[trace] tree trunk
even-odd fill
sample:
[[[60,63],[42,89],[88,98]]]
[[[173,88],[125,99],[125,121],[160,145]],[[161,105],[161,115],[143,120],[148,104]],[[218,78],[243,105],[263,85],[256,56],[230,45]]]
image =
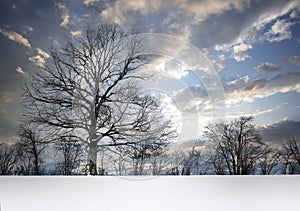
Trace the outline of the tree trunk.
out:
[[[89,151],[88,158],[89,160],[88,159],[89,168],[88,170],[90,175],[97,175],[97,142],[95,141],[91,141],[91,143],[89,145]]]
[[[33,147],[32,152],[34,156],[34,163],[35,175],[40,175],[39,164],[39,155],[37,149],[36,144],[37,143],[33,142]]]

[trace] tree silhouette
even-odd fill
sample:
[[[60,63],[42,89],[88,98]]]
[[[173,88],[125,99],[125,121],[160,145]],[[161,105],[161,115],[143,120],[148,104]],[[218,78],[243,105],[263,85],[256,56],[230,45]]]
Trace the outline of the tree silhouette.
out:
[[[282,148],[281,152],[283,159],[285,167],[285,172],[283,173],[290,174],[299,174],[300,172],[300,144],[298,140],[294,137],[293,138],[289,138],[287,141],[282,144]]]
[[[44,140],[41,140],[37,133],[34,130],[31,125],[21,125],[20,128],[19,133],[20,141],[16,143],[16,147],[18,151],[18,153],[19,159],[24,160],[26,159],[30,164],[25,166],[30,166],[32,170],[26,171],[29,174],[40,175],[42,174],[41,169],[41,165],[43,161],[41,155],[45,149],[45,144]]]
[[[256,163],[259,158],[262,154],[262,150],[263,142],[261,141],[261,137],[258,131],[251,122],[253,119],[253,117],[240,117],[240,119],[229,122],[223,122],[215,124],[211,124],[207,126],[205,134],[208,139],[212,144],[212,154],[211,161],[215,169],[215,173],[218,174],[245,175],[249,174],[254,173]]]
[[[139,83],[140,79],[145,79],[150,76],[138,74],[137,70],[141,69],[149,60],[144,56],[145,50],[141,42],[133,35],[126,34],[118,25],[103,25],[96,29],[86,29],[84,35],[76,40],[68,43],[64,48],[51,50],[51,57],[47,63],[24,88],[24,108],[23,121],[37,123],[46,127],[51,136],[64,137],[72,137],[77,139],[88,148],[88,163],[90,167],[90,174],[97,174],[97,154],[101,148],[136,145],[136,141],[132,137],[146,136],[156,131],[152,124],[151,112],[159,112],[156,98],[142,93]]]

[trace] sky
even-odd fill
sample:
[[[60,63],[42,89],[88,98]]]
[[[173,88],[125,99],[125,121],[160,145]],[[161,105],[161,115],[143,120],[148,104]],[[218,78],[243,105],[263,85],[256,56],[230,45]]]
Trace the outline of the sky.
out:
[[[18,127],[18,116],[22,109],[20,102],[23,84],[43,66],[49,57],[49,48],[61,48],[68,40],[77,39],[86,27],[96,27],[104,23],[116,23],[126,30],[133,30],[139,33],[154,36],[157,42],[153,48],[161,55],[154,58],[147,70],[156,72],[157,78],[145,84],[145,89],[160,93],[164,98],[166,112],[177,122],[181,133],[180,140],[199,139],[204,126],[213,119],[223,118],[229,121],[242,115],[254,115],[254,123],[259,126],[265,139],[274,142],[300,133],[300,0],[274,0],[270,1],[260,0],[156,0],[83,0],[64,1],[44,0],[0,0],[0,141],[8,141],[16,138]],[[199,53],[199,57],[191,51],[187,56],[182,53],[187,47]],[[159,35],[164,35],[165,42],[158,42]],[[195,67],[192,58],[198,61]],[[214,91],[219,91],[216,96]],[[224,115],[218,115],[225,111]]]

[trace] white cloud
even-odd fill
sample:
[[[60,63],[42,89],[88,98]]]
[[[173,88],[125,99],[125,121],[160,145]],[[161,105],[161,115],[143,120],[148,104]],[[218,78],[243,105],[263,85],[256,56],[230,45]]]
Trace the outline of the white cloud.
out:
[[[180,110],[177,108],[175,102],[173,102],[172,98],[169,96],[165,94],[160,94],[160,98],[162,107],[162,111],[166,118],[166,119],[170,119],[174,125],[174,129],[178,128],[179,129],[182,127],[182,118]],[[179,132],[181,131],[177,131]]]
[[[45,60],[41,55],[37,55],[35,56],[29,57],[29,60],[39,67],[43,68],[45,64]]]
[[[281,68],[279,65],[275,65],[271,63],[267,62],[263,63],[262,63],[257,67],[255,69],[262,73],[278,72],[282,69]]]
[[[294,10],[290,13],[290,18],[293,19],[298,17],[298,12]]]
[[[25,38],[21,35],[13,31],[8,31],[4,29],[0,29],[0,33],[1,33],[9,39],[18,43],[25,46],[26,47],[31,48],[31,46],[28,40],[28,39]]]
[[[44,51],[40,48],[36,48],[37,53],[43,57],[46,58],[50,58],[50,55]]]
[[[213,14],[222,14],[222,13],[231,9],[236,9],[240,11],[244,9],[244,8],[251,2],[247,0],[237,1],[234,0],[230,1],[218,0],[213,1],[209,0],[199,1],[189,1],[179,0],[181,1],[176,1],[176,5],[180,8],[186,13],[190,13],[194,15],[195,19],[195,21],[200,22],[198,21],[203,21]]]
[[[233,47],[233,52],[231,56],[234,59],[238,62],[245,61],[245,59],[251,57],[249,56],[247,51],[250,49],[252,49],[252,45],[243,43],[242,43],[234,46]]]
[[[174,60],[165,60],[158,64],[156,68],[159,73],[170,78],[177,79],[182,79],[180,78],[185,77],[188,75],[188,71],[187,70],[183,65],[178,62]]]
[[[91,5],[95,3],[101,1],[99,0],[84,0],[84,4],[86,5],[90,5],[91,3]]]
[[[273,108],[262,109],[258,109],[253,111],[243,112],[227,113],[226,114],[226,118],[239,118],[241,116],[254,116],[254,117],[264,114],[268,113],[273,112],[279,109],[283,106],[289,103],[284,103],[282,104],[281,104]]]
[[[223,53],[222,55],[218,55],[220,56],[218,57],[220,61],[225,61],[226,59],[225,55]]]
[[[259,30],[263,28],[268,24],[282,16],[289,13],[290,12],[296,8],[299,8],[299,1],[295,0],[296,1],[290,1],[288,2],[284,5],[280,7],[275,7],[273,8],[269,11],[260,15],[256,21],[254,22],[253,27],[257,30]]]
[[[16,69],[17,72],[23,75],[25,75],[25,73],[21,67],[19,65]]]
[[[76,37],[81,35],[82,33],[82,32],[78,30],[79,31],[71,31],[70,33],[72,37]]]
[[[265,33],[264,38],[265,39],[270,42],[279,42],[283,40],[290,39],[292,38],[292,33],[290,29],[290,28],[293,24],[294,23],[284,20],[277,20],[268,32]]]
[[[300,7],[300,1],[278,1],[280,2],[275,2],[268,7],[267,6],[262,9],[264,7],[257,6],[249,15],[251,14],[251,18],[245,19],[249,22],[246,23],[238,21],[234,22],[232,26],[231,25],[232,30],[228,31],[228,35],[227,37],[229,41],[223,42],[221,40],[217,40],[217,44],[213,47],[218,51],[233,52],[232,57],[238,61],[244,61],[248,56],[246,52],[241,52],[241,54],[237,54],[233,51],[235,46],[250,45],[252,46],[255,42],[261,41],[278,42],[291,37],[290,27],[292,24],[291,22],[283,20],[278,20],[283,16]],[[275,21],[276,21],[270,29],[262,36],[258,35],[270,24]],[[260,2],[263,4],[266,2]]]
[[[62,21],[60,24],[60,26],[64,27],[68,27],[67,26],[69,23],[70,16],[69,13],[68,9],[67,9],[65,4],[61,3],[57,3],[56,5],[59,10],[61,11],[61,15]]]
[[[37,66],[43,68],[45,64],[46,60],[46,59],[50,58],[50,55],[44,51],[40,48],[36,48],[36,50],[38,54],[34,56],[29,57],[29,60],[35,64]]]
[[[119,25],[123,25],[123,24],[126,20],[124,9],[129,9],[124,6],[129,4],[122,4],[121,2],[117,1],[116,1],[114,5],[110,7],[107,8],[101,12],[100,16],[105,19],[109,21],[111,21]]]
[[[237,78],[233,77],[235,78],[230,78],[229,80],[225,81],[225,88],[227,92],[230,91],[241,88],[242,87],[243,87],[251,81],[250,77],[247,74],[246,76],[240,77],[238,76]]]

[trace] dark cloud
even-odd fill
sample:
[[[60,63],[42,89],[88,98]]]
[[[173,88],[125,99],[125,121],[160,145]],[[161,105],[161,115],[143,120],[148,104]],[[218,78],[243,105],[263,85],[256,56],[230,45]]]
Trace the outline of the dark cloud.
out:
[[[289,138],[294,137],[296,138],[300,138],[300,122],[298,121],[293,121],[285,119],[274,124],[265,126],[260,128],[263,139],[267,142],[272,142],[276,143],[285,141]]]
[[[257,71],[259,71],[261,73],[268,73],[279,72],[281,70],[281,66],[277,65],[275,65],[271,63],[265,62],[267,63],[264,63],[260,64],[257,68],[256,66]]]
[[[284,59],[287,61],[291,63],[296,65],[300,65],[300,56],[296,56],[298,55],[294,56],[290,58]]]
[[[299,82],[300,80],[300,72],[290,72],[283,74],[279,74],[274,77],[269,79],[263,78],[259,78],[254,80],[247,77],[237,78],[238,79],[233,79],[224,83],[224,88],[226,95],[226,102],[230,104],[231,103],[238,103],[242,101],[251,102],[255,99],[265,98],[275,94],[282,93],[287,93],[293,91],[300,92]]]
[[[259,79],[254,80],[252,83],[251,83],[242,89],[244,90],[248,90],[248,91],[261,89],[266,86],[266,85],[268,81],[267,79],[261,78]]]

